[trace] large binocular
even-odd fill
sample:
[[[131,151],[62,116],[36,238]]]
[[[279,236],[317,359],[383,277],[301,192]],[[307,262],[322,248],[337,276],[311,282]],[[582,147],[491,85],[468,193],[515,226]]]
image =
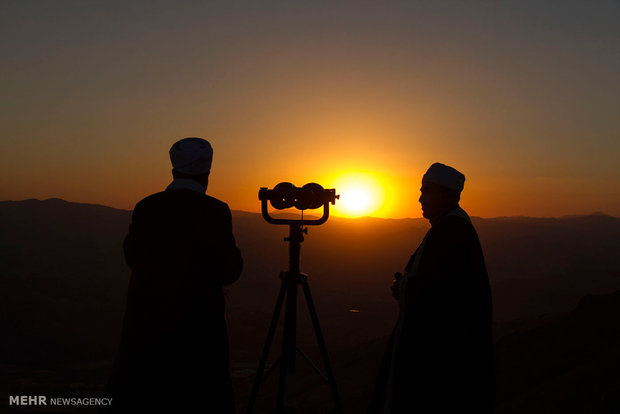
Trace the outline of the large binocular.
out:
[[[291,183],[287,182],[281,182],[275,186],[272,190],[264,187],[259,190],[259,200],[268,200],[273,208],[280,210],[294,207],[300,210],[312,209],[316,209],[328,203],[334,204],[337,197],[334,189],[325,189],[320,185],[316,183],[310,183],[306,184],[302,187],[297,187]]]

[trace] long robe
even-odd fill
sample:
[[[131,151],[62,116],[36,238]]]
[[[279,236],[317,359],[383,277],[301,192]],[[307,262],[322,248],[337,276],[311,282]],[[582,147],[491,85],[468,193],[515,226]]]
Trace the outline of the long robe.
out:
[[[434,222],[423,242],[408,263],[406,281],[400,281],[399,318],[384,358],[373,401],[372,412],[396,413],[450,413],[455,412],[492,413],[495,399],[495,377],[493,357],[492,321],[492,298],[483,254],[477,234],[466,213],[459,206]]]
[[[237,280],[242,270],[242,258],[232,233],[231,212],[226,204],[203,193],[184,188],[174,189],[164,191],[148,196],[135,206],[129,231],[123,243],[126,262],[132,270],[119,349],[106,394],[114,397],[110,412],[146,412],[153,410],[178,412],[231,413],[235,411],[229,363],[228,338],[225,317],[225,300],[222,287]]]

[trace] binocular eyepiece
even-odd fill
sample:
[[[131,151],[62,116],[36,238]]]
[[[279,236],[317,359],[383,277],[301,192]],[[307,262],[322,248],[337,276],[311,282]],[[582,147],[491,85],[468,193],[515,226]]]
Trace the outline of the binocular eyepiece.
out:
[[[320,185],[316,183],[309,183],[300,188],[289,182],[281,182],[271,190],[265,187],[261,188],[259,192],[259,198],[261,201],[268,200],[275,209],[280,210],[294,207],[300,210],[312,209],[316,209],[329,203],[334,204],[336,199],[340,197],[335,194],[336,189],[325,189]]]

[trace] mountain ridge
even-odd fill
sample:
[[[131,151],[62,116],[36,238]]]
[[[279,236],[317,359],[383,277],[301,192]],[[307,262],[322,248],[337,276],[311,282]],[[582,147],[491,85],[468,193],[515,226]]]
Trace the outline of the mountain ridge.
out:
[[[620,219],[620,217],[613,216],[601,211],[596,211],[588,214],[573,214],[558,216],[525,216],[521,215],[509,216],[501,216],[485,217],[470,215],[472,219],[492,220],[499,219],[513,219],[517,220],[526,219],[556,219],[560,220],[565,219],[575,219],[587,217],[592,217]],[[0,200],[0,203],[20,203],[43,202],[49,202],[59,204],[63,203],[86,206],[92,206],[103,207],[115,210],[124,211],[133,211],[130,209],[124,209],[108,206],[104,204],[92,203],[87,203],[70,201],[57,197],[53,197],[45,199],[30,198],[21,200]],[[368,216],[354,217],[355,218],[331,215],[330,218],[348,220],[365,220],[369,219],[378,220],[427,220],[422,217],[409,217],[395,218]],[[261,215],[261,213],[242,210],[231,209],[232,213],[243,214],[252,214]],[[276,214],[290,214],[285,212]]]

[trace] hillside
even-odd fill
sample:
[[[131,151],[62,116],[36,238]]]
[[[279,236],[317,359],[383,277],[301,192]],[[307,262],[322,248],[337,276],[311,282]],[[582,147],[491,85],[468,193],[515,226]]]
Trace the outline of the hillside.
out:
[[[132,212],[95,205],[72,203],[57,199],[0,202],[0,327],[6,338],[2,343],[2,362],[7,368],[9,389],[13,394],[64,393],[98,395],[105,383],[118,342],[129,273],[123,259],[122,244]],[[538,368],[515,362],[527,345],[510,345],[516,336],[565,319],[585,295],[607,294],[620,289],[620,257],[615,253],[620,240],[620,219],[602,215],[555,218],[473,218],[485,252],[493,295],[496,345],[515,379],[505,380],[503,399],[507,401],[537,401],[528,381],[519,380],[519,373]],[[310,284],[338,378],[342,378],[343,398],[358,400],[374,375],[369,365],[364,378],[354,372],[360,358],[373,366],[395,321],[396,306],[389,292],[393,271],[400,271],[428,228],[426,219],[347,219],[332,217],[325,225],[310,228],[301,252],[302,271],[310,275]],[[279,286],[278,274],[287,264],[286,226],[267,225],[259,214],[234,211],[233,220],[234,233],[244,256],[244,274],[227,292],[233,373],[241,399],[256,367]],[[320,360],[305,310],[299,318],[299,344],[314,360]],[[534,334],[532,341],[541,340],[540,349],[555,349],[542,335]],[[584,367],[571,371],[576,381],[589,371]],[[541,384],[562,393],[562,381]],[[329,392],[325,401],[316,403],[329,405]]]

